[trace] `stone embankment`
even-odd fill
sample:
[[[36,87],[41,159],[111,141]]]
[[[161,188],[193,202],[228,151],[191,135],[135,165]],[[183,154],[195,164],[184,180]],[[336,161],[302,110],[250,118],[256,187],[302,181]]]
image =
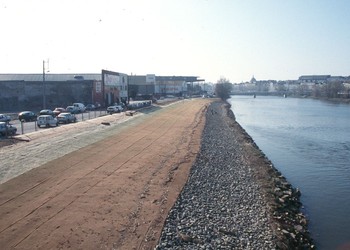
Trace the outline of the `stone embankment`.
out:
[[[304,215],[300,212],[301,204],[299,200],[300,191],[292,187],[258,148],[251,138],[235,120],[234,116],[228,105],[218,102],[214,102],[208,108],[206,123],[202,138],[201,149],[196,161],[192,168],[188,181],[177,201],[171,210],[165,223],[157,249],[313,249],[314,247],[307,228],[307,221]]]

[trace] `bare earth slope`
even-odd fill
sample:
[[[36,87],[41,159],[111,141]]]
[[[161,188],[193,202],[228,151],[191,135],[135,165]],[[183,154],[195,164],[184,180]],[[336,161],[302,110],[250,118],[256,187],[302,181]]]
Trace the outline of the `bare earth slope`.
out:
[[[17,157],[6,172],[11,171],[11,168],[25,168],[27,160],[33,169],[13,178],[7,174],[3,174],[8,181],[0,185],[0,245],[2,249],[119,249],[150,249],[156,245],[165,219],[186,181],[190,169],[199,150],[201,134],[205,123],[205,111],[210,100],[203,99],[181,102],[156,112],[157,116],[151,113],[138,116],[120,126],[105,126],[109,129],[98,129],[99,136],[96,140],[89,126],[84,129],[86,133],[73,135],[71,140],[65,140],[63,136],[47,135],[49,141],[45,150],[39,142],[43,138],[37,138],[12,146],[10,151],[5,147],[1,151],[1,157]],[[26,148],[34,150],[36,146],[39,152],[35,157],[49,158],[51,160],[41,165],[41,160],[33,161],[12,152],[22,150],[25,155]],[[70,148],[69,153],[64,152],[65,148]],[[56,154],[56,149],[64,153]],[[103,139],[103,133],[109,136]],[[75,145],[78,149],[72,151]],[[86,145],[80,141],[87,141]]]

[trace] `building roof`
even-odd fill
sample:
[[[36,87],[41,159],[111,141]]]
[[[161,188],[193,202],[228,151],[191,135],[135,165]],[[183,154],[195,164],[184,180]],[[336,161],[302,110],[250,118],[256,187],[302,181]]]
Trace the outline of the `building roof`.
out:
[[[156,81],[181,81],[190,82],[194,82],[205,81],[202,79],[198,79],[198,77],[196,76],[156,76]]]
[[[300,76],[299,79],[300,80],[326,80],[332,76],[330,75],[302,75],[304,76]]]
[[[97,80],[101,81],[102,79],[101,75],[100,73],[82,74],[54,74],[49,73],[45,74],[45,81],[64,81],[85,80]],[[43,81],[43,74],[0,74],[0,81],[29,81],[36,82]]]

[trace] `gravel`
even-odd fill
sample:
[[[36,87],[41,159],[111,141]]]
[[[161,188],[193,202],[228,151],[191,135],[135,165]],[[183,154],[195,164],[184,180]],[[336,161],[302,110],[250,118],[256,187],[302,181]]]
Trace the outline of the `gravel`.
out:
[[[227,110],[222,107],[222,103],[214,102],[208,109],[206,123],[202,138],[202,146],[196,161],[192,168],[188,181],[174,206],[169,213],[162,232],[161,237],[156,249],[277,249],[276,236],[271,226],[271,214],[265,198],[251,168],[242,158],[242,149],[237,142],[232,130],[227,122]]]

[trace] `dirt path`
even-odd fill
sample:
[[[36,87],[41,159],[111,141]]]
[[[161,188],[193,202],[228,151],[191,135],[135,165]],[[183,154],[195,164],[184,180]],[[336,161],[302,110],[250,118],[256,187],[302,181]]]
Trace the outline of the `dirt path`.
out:
[[[204,112],[209,100],[203,99],[178,103],[142,119],[142,123],[132,124],[121,133],[116,133],[102,140],[44,164],[0,185],[0,245],[3,249],[152,249],[156,244],[167,214],[177,197],[187,179],[187,175],[199,149],[201,135],[204,125]]]

